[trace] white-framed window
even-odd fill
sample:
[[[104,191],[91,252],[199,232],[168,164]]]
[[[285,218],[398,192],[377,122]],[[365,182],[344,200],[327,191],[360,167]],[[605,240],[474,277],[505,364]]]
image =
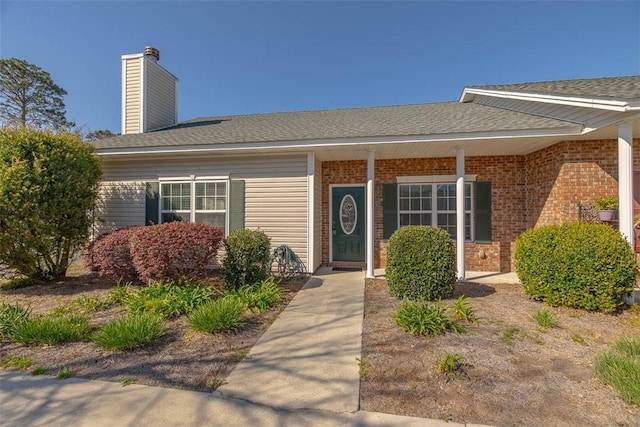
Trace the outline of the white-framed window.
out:
[[[187,221],[211,225],[221,228],[226,233],[228,198],[228,180],[200,180],[194,179],[187,181],[165,181],[160,183],[160,219],[162,223],[173,221]]]
[[[457,221],[456,214],[456,183],[433,182],[431,183],[398,184],[398,223],[400,227],[408,225],[427,225],[441,228],[448,232],[452,239],[456,239],[457,230],[456,225]],[[465,207],[465,239],[471,242],[473,233],[472,212],[472,183],[465,183],[464,203]]]

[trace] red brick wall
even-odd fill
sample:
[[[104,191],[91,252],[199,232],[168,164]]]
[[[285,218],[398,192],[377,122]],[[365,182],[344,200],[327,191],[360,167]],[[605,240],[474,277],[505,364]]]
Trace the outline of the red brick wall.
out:
[[[465,159],[465,173],[477,175],[477,181],[492,181],[492,244],[469,243],[465,245],[467,269],[483,271],[513,271],[514,240],[527,228],[579,219],[578,202],[592,202],[595,198],[607,195],[617,195],[617,140],[600,140],[596,141],[566,141],[524,156],[502,156],[470,157]],[[395,183],[398,176],[455,175],[455,158],[375,160],[375,263],[377,268],[386,265],[386,244],[383,240],[382,219],[382,184]],[[356,161],[322,162],[322,252],[323,265],[329,264],[329,184],[366,184],[366,161]],[[640,170],[640,139],[634,142],[634,170]]]

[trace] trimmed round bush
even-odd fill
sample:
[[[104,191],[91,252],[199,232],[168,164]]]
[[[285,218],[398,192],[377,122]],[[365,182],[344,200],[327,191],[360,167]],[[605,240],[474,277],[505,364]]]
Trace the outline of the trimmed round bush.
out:
[[[131,235],[131,250],[132,258],[140,279],[145,282],[151,279],[160,280],[192,280],[207,274],[207,266],[215,264],[223,233],[220,228],[203,224],[176,221],[158,225],[146,226]]]
[[[142,226],[134,226],[117,230],[113,232],[102,234],[85,249],[84,256],[85,266],[99,273],[99,275],[108,277],[117,280],[125,280],[129,281],[138,279],[138,274],[135,268],[130,248],[131,236],[144,227]]]
[[[525,291],[532,299],[545,302],[552,306],[564,306],[595,311],[612,312],[622,302],[625,295],[632,292],[637,268],[635,255],[627,242],[618,231],[605,224],[577,222],[538,227],[525,232],[516,241],[514,260],[516,271]]]
[[[396,297],[414,300],[428,300],[432,301],[452,297],[456,280],[455,250],[447,232],[438,228],[427,226],[407,226],[400,228],[393,233],[388,242],[387,255],[386,277],[391,294]]]
[[[270,255],[270,239],[265,233],[259,230],[252,230],[247,229],[233,231],[224,241],[226,254],[222,264],[222,269],[227,288],[232,289],[237,289],[246,284],[255,284],[260,282],[269,277],[271,268]]]

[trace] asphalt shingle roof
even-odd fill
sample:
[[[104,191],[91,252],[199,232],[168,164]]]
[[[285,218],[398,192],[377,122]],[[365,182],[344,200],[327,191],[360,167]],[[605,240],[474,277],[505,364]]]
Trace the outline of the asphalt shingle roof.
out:
[[[640,74],[635,76],[613,77],[600,78],[551,81],[530,83],[523,83],[500,85],[467,86],[471,88],[500,91],[543,94],[561,96],[595,98],[629,100],[640,98]]]
[[[278,113],[199,118],[186,121],[172,127],[148,133],[124,135],[95,142],[98,152],[102,149],[156,147],[235,143],[288,141],[370,137],[389,137],[507,131],[566,128],[575,124],[558,120],[469,103],[448,102],[427,104]]]

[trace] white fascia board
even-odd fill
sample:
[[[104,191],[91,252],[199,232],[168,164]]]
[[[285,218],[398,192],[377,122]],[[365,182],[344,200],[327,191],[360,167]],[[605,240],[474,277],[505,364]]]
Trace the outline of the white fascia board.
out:
[[[132,59],[141,58],[145,55],[142,53],[139,53],[135,54],[126,54],[121,56],[121,59],[125,60],[126,59]]]
[[[607,110],[624,112],[637,109],[640,109],[640,101],[635,101],[631,102],[615,100],[594,98],[568,97],[540,94],[488,90],[469,88],[465,88],[459,102],[469,102],[473,100],[474,95],[483,95],[492,97],[512,99],[526,101],[542,102],[552,104],[601,109]]]
[[[302,140],[242,143],[227,143],[177,146],[149,147],[111,148],[98,149],[94,153],[99,156],[147,154],[188,153],[205,152],[232,151],[240,153],[248,151],[277,149],[281,148],[307,150],[315,148],[338,147],[371,146],[392,144],[467,141],[494,139],[510,139],[538,137],[566,137],[579,136],[583,134],[583,126],[575,125],[553,129],[531,129],[516,131],[481,132],[464,134],[440,134],[425,136],[388,137],[354,138],[315,140]]]

